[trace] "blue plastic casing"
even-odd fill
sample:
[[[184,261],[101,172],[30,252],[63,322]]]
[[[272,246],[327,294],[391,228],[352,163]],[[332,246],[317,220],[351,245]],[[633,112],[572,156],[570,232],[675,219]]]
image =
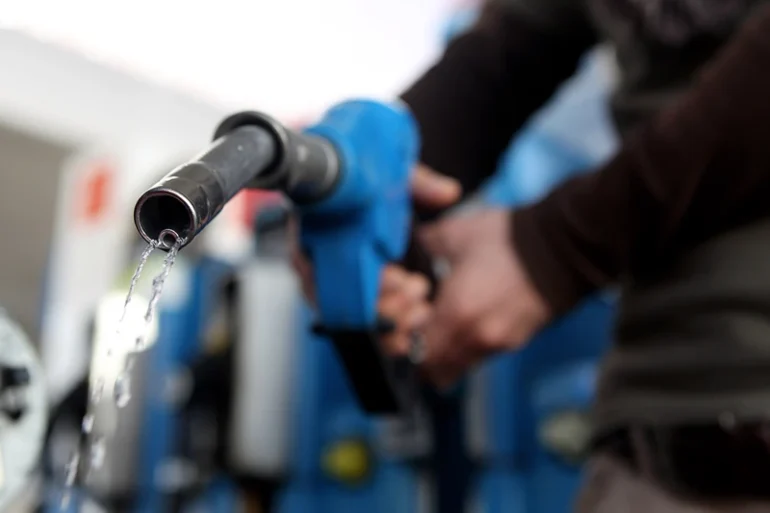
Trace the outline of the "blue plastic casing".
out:
[[[340,160],[340,172],[338,184],[330,196],[312,205],[299,207],[302,244],[311,256],[315,269],[324,269],[315,275],[317,300],[321,323],[329,329],[370,329],[377,324],[377,303],[382,268],[388,263],[402,258],[408,246],[411,221],[411,201],[409,186],[412,170],[418,159],[419,139],[417,125],[405,106],[365,100],[343,102],[329,110],[319,123],[307,129],[304,133],[325,138],[336,147]]]

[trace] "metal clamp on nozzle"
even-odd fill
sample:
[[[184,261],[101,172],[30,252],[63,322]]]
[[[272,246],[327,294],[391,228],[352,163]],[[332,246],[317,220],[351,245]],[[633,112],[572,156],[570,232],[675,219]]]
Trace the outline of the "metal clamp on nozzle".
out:
[[[135,205],[134,220],[140,235],[148,242],[157,241],[162,249],[170,249],[169,239],[180,238],[184,247],[206,226],[239,191],[245,188],[254,188],[283,191],[294,203],[308,203],[322,198],[333,189],[339,170],[339,163],[335,149],[325,139],[293,133],[271,117],[255,112],[244,112],[227,117],[215,132],[215,140],[209,148],[190,161],[173,170],[141,196]]]

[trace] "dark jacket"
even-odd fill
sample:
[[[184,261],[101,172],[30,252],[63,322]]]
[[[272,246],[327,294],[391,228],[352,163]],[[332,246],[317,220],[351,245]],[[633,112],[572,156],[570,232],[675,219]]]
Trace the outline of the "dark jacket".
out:
[[[499,157],[513,135],[574,71],[581,56],[597,42],[608,42],[615,50],[621,78],[611,106],[624,142],[616,157],[594,173],[573,178],[538,203],[513,213],[513,240],[536,286],[557,313],[565,312],[587,295],[611,284],[621,284],[623,293],[616,345],[608,359],[600,389],[598,409],[600,422],[607,425],[635,420],[674,421],[713,416],[726,409],[739,409],[748,416],[758,414],[763,398],[749,407],[744,399],[770,393],[770,220],[770,24],[770,9],[766,2],[746,0],[501,0],[488,3],[477,25],[450,45],[442,59],[403,95],[422,127],[424,163],[459,179],[470,193],[496,169]],[[716,393],[721,400],[707,400]]]

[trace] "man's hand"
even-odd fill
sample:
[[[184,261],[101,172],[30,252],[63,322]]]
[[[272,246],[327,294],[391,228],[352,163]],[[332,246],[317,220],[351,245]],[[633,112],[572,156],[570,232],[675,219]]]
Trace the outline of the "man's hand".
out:
[[[378,303],[378,313],[384,318],[392,322],[395,328],[393,332],[386,335],[382,340],[385,351],[389,354],[403,356],[408,354],[411,337],[422,329],[430,316],[431,308],[428,299],[430,288],[429,280],[422,274],[408,272],[398,265],[391,265],[384,268],[381,277],[381,288]],[[299,275],[304,294],[310,302],[314,302],[312,268],[308,260],[299,252],[295,250],[293,258],[294,266]]]
[[[531,283],[512,245],[510,211],[490,210],[443,220],[421,231],[421,239],[429,253],[436,258],[444,258],[449,265],[448,274],[443,277],[431,318],[423,330],[426,347],[425,371],[438,386],[449,386],[471,367],[487,357],[508,350],[517,349],[527,342],[550,318],[549,308]]]
[[[449,207],[456,203],[461,197],[461,186],[456,180],[442,175],[423,165],[418,165],[413,174],[411,186],[411,193],[415,204],[425,208],[438,210]],[[292,263],[299,276],[304,294],[307,300],[314,304],[315,298],[313,287],[314,280],[311,263],[307,259],[299,246],[299,237],[296,224],[293,220],[290,224],[289,238],[291,245],[291,255]],[[401,271],[396,270],[394,274],[401,275]],[[397,284],[405,282],[396,280]],[[393,293],[393,289],[389,288],[390,293]]]

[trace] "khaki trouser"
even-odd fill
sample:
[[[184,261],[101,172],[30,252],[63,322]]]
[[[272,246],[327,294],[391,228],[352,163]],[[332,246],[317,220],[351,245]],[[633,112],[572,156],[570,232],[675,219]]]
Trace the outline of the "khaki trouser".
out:
[[[578,498],[575,513],[770,513],[770,502],[760,503],[705,504],[689,502],[675,497],[650,481],[636,474],[615,457],[599,453],[588,462],[585,485]]]

